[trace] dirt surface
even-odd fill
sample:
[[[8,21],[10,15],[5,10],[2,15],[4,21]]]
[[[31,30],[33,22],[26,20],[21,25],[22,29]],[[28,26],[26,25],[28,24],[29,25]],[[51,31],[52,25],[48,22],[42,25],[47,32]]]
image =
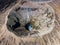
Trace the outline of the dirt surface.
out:
[[[6,17],[8,13],[11,9],[6,11],[4,14],[2,14],[4,18],[3,18],[0,20],[5,21],[3,19],[5,18],[6,19],[5,22],[5,23],[3,22],[2,27],[1,29],[0,27],[0,45],[60,45],[60,7],[59,3],[60,5],[60,0],[52,0],[54,1],[48,4],[51,5],[54,9],[56,13],[55,17],[56,15],[55,27],[52,32],[45,35],[41,37],[29,38],[31,37],[22,38],[18,37],[12,33],[7,30],[6,26],[6,20],[7,20]],[[16,6],[18,4],[17,2]]]

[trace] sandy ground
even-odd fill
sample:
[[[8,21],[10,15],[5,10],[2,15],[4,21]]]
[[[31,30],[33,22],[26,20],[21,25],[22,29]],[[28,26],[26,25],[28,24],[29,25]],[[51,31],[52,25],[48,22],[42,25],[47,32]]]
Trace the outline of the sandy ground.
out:
[[[60,45],[60,4],[59,6],[60,2],[59,0],[52,0],[54,1],[48,4],[51,5],[54,9],[56,12],[56,16],[55,14],[56,17],[55,26],[52,32],[49,33],[41,37],[37,37],[33,38],[29,37],[23,38],[18,37],[12,33],[7,30],[6,25],[6,20],[8,19],[6,19],[4,24],[3,24],[1,29],[0,30],[0,45]],[[1,15],[5,15],[5,19],[7,15],[10,10],[9,10],[7,11],[3,14]],[[17,5],[17,4],[16,3],[16,5]]]

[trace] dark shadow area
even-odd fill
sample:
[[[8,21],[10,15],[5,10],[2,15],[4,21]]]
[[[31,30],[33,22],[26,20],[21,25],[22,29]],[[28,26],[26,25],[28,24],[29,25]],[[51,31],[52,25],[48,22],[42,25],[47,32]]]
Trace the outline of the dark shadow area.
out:
[[[29,0],[35,2],[40,2],[49,1],[51,0]]]
[[[11,5],[12,3],[18,1],[16,0],[0,0],[0,11],[1,11],[5,10],[2,8],[6,8],[5,9]]]
[[[8,17],[7,26],[11,28],[12,31],[13,29],[13,32],[16,28],[20,27],[21,24],[20,23],[18,17],[15,16],[17,15],[9,15]],[[12,22],[10,21],[13,20]],[[14,14],[14,13],[13,12],[13,14]]]
[[[14,24],[11,28],[14,30],[20,26],[20,23],[18,22],[16,22],[15,25]]]

